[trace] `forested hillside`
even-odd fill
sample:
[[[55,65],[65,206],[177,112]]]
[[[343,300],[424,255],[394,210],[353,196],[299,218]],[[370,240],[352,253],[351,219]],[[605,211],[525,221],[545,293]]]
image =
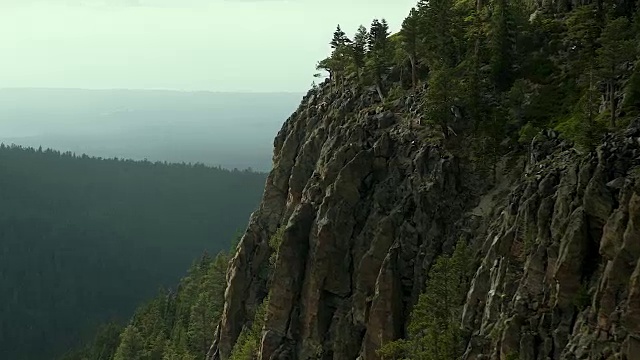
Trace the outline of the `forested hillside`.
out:
[[[203,359],[209,349],[215,329],[215,325],[222,311],[226,270],[229,257],[222,252],[212,258],[206,254],[193,263],[187,274],[174,290],[163,291],[154,298],[140,306],[128,323],[109,323],[101,326],[95,337],[76,350],[72,350],[63,355],[59,360],[133,360],[137,359],[172,360],[192,360]]]
[[[85,344],[67,352],[58,360],[202,360],[208,354],[214,337],[216,325],[220,319],[224,304],[224,294],[226,286],[226,272],[230,258],[226,252],[222,251],[214,257],[205,254],[192,264],[187,274],[176,287],[161,291],[155,298],[140,305],[128,322],[103,324],[92,339],[87,340]],[[253,326],[245,328],[231,360],[249,360],[259,347],[259,340],[262,324],[261,317],[265,313],[259,313]],[[279,246],[282,232],[274,234],[268,244],[276,251]],[[264,268],[264,275],[274,281],[272,273],[275,257],[271,257],[268,267]],[[231,246],[231,251],[235,250],[236,242]]]
[[[77,343],[99,324],[109,320],[126,320],[139,303],[154,296],[160,288],[174,285],[192,261],[206,251],[214,253],[227,248],[235,233],[243,229],[250,214],[256,208],[265,180],[265,174],[242,171],[231,171],[199,165],[157,163],[95,158],[54,151],[1,145],[0,154],[0,359],[48,359]]]

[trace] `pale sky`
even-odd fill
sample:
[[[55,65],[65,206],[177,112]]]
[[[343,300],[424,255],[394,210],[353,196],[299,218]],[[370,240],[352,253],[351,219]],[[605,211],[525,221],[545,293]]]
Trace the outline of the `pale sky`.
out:
[[[284,91],[299,92],[306,91],[313,80],[316,62],[326,56],[330,49],[328,43],[338,22],[351,37],[360,23],[368,27],[373,18],[386,18],[394,32],[417,0],[0,0],[0,87],[37,87],[102,89],[109,88],[271,92]]]

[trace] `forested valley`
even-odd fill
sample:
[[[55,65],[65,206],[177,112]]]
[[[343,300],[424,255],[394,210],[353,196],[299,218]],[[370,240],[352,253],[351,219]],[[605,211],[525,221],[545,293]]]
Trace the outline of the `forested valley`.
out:
[[[236,233],[243,230],[250,215],[257,207],[266,177],[263,173],[209,167],[199,164],[179,164],[99,158],[42,148],[38,149],[0,145],[0,320],[0,359],[51,359],[89,339],[100,323],[125,323],[138,304],[154,297],[160,289],[174,287],[194,259],[228,249]]]

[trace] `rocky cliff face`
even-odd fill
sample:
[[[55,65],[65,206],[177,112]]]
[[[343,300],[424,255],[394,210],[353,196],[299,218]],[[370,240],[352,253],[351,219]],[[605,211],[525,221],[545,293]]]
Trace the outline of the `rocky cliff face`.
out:
[[[496,203],[492,215],[482,221],[491,225],[475,236],[482,259],[469,290],[461,325],[473,334],[465,359],[504,359],[511,354],[517,354],[519,359],[640,359],[640,234],[639,157],[640,129],[632,126],[624,135],[608,136],[595,153],[579,154],[556,139],[540,136],[535,140],[525,169],[506,198]]]
[[[298,110],[289,118],[275,140],[274,167],[266,183],[262,205],[253,215],[229,268],[225,308],[209,358],[227,360],[239,334],[265,296],[270,294],[260,352],[260,359],[379,359],[375,352],[382,344],[403,336],[410,312],[425,284],[425,275],[436,257],[463,239],[476,248],[477,270],[471,282],[461,324],[470,336],[465,359],[590,359],[640,358],[640,182],[637,178],[640,153],[640,129],[630,128],[626,133],[608,137],[596,153],[579,153],[551,132],[537,136],[526,155],[505,156],[498,163],[495,179],[479,172],[465,157],[440,146],[438,140],[428,140],[428,131],[420,124],[410,98],[387,105],[385,110],[373,108],[376,92],[335,91],[326,85],[307,94]],[[268,239],[282,226],[284,232],[269,290],[264,270],[271,254]]]

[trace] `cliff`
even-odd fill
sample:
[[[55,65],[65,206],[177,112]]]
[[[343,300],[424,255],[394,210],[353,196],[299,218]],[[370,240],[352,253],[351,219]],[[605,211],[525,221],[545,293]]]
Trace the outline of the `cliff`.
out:
[[[274,142],[274,169],[268,177],[261,206],[254,214],[229,266],[224,311],[208,358],[227,360],[242,329],[252,321],[255,309],[269,293],[259,359],[377,359],[380,346],[404,335],[410,312],[425,286],[426,275],[438,254],[451,251],[457,241],[467,241],[475,251],[475,269],[460,322],[468,341],[465,359],[504,359],[517,353],[520,359],[613,359],[614,354],[635,360],[640,352],[640,199],[639,191],[640,127],[632,126],[623,133],[607,136],[595,152],[580,152],[549,130],[537,135],[526,151],[513,151],[497,160],[493,177],[466,156],[464,138],[448,146],[415,116],[420,112],[410,97],[382,106],[375,106],[376,91],[353,88],[341,92],[326,84],[309,92],[296,112],[286,122]],[[284,228],[270,287],[264,269],[271,255],[269,239],[280,227]]]

